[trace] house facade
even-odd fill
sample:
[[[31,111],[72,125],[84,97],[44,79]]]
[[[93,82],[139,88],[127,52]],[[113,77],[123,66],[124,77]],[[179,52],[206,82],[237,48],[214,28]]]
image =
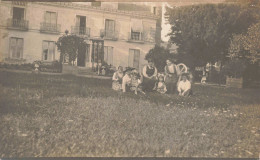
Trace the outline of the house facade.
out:
[[[36,60],[47,61],[59,60],[60,54],[55,43],[60,36],[64,35],[66,30],[71,34],[74,34],[84,38],[88,44],[77,61],[77,65],[83,67],[90,67],[95,63],[103,61],[114,66],[133,67],[140,69],[146,62],[144,58],[146,54],[159,40],[161,29],[159,24],[160,16],[156,8],[152,7],[150,12],[128,11],[118,8],[119,3],[91,2],[82,3],[66,2],[36,2],[0,1],[0,61],[6,63],[31,63]],[[97,59],[98,52],[102,52],[102,59]],[[98,45],[100,41],[101,46]]]

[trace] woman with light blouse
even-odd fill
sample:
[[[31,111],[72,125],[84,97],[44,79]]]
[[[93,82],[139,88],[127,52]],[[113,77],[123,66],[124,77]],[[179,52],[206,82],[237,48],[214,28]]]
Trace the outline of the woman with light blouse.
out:
[[[112,89],[118,91],[122,89],[121,85],[122,87],[122,79],[124,75],[123,71],[123,67],[121,66],[119,66],[117,71],[113,74],[112,81],[113,81],[112,84]]]

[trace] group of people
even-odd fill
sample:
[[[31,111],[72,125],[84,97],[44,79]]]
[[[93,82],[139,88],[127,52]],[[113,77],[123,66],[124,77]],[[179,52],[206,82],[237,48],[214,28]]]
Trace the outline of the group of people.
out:
[[[189,73],[180,73],[175,64],[169,59],[166,60],[166,65],[164,69],[164,73],[158,73],[157,69],[155,66],[153,61],[149,58],[148,64],[143,67],[141,75],[137,70],[133,68],[127,68],[124,72],[122,66],[119,66],[117,71],[114,74],[112,78],[113,81],[112,86],[113,89],[118,91],[122,90],[124,92],[129,91],[127,90],[134,91],[136,95],[139,92],[145,94],[145,92],[157,91],[162,94],[167,93],[172,94],[177,93],[181,96],[189,96],[191,93],[191,87],[192,75]]]

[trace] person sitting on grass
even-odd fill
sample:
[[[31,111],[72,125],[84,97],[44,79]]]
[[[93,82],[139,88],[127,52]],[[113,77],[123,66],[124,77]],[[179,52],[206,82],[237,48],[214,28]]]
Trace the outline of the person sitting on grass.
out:
[[[191,83],[187,78],[187,74],[185,73],[181,75],[181,79],[178,84],[177,89],[179,93],[180,96],[184,96],[186,97],[190,95],[191,93]]]
[[[124,72],[125,72],[125,74],[122,80],[122,91],[125,92],[126,92],[127,88],[129,88],[131,84],[131,73],[132,69],[131,68],[127,68]]]
[[[113,81],[112,84],[112,89],[118,91],[122,89],[122,79],[124,75],[123,71],[123,67],[121,66],[119,66],[117,71],[113,74],[112,81]]]
[[[135,68],[132,72],[131,76],[131,80],[130,89],[131,91],[135,91],[134,92],[137,96],[138,92],[145,94],[145,92],[143,92],[142,87],[142,85],[141,85],[143,81],[143,77],[140,75],[136,69]]]
[[[164,81],[165,77],[163,74],[159,74],[161,75],[158,75],[158,82],[156,82],[153,90],[155,90],[160,93],[163,94],[167,92],[167,90],[166,85]]]

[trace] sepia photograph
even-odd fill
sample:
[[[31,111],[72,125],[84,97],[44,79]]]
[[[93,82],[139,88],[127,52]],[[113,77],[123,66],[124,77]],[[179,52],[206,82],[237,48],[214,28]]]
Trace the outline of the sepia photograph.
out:
[[[116,0],[89,1],[79,0],[63,0],[59,1],[41,0],[20,1],[0,0],[0,160],[5,158],[70,157],[132,157],[211,158],[260,159],[260,0],[136,0],[132,1]]]

